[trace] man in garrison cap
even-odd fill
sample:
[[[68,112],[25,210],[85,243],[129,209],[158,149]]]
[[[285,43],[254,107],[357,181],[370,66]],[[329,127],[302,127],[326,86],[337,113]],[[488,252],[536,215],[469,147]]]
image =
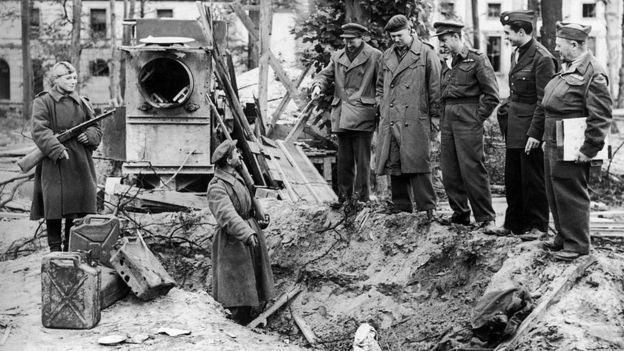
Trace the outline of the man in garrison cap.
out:
[[[317,99],[323,91],[327,91],[333,81],[335,85],[331,105],[331,120],[332,132],[338,136],[337,169],[337,183],[339,199],[338,203],[331,204],[333,208],[338,208],[348,199],[365,202],[369,201],[370,183],[370,165],[372,136],[377,124],[377,107],[375,97],[375,83],[379,74],[377,65],[381,52],[363,41],[362,36],[368,32],[367,28],[357,23],[349,23],[342,26],[345,47],[337,51],[332,55],[329,63],[315,78],[313,85],[312,98]]]
[[[548,229],[549,212],[544,180],[544,157],[540,139],[526,135],[543,97],[545,86],[557,70],[557,61],[549,51],[532,36],[534,15],[533,11],[510,11],[501,14],[500,19],[507,40],[516,48],[511,57],[511,67],[509,73],[509,82],[510,94],[507,110],[508,121],[506,135],[505,183],[507,206],[504,225],[489,233],[499,235],[522,234],[523,239],[535,239],[545,236]]]
[[[97,212],[97,178],[92,154],[101,141],[102,131],[98,125],[90,126],[75,138],[61,143],[55,135],[94,117],[93,109],[87,99],[77,94],[75,90],[78,80],[76,70],[69,62],[62,61],[55,64],[49,72],[51,88],[38,94],[33,102],[32,121],[32,133],[33,141],[46,157],[36,167],[30,218],[34,220],[45,219],[47,231],[47,238],[50,251],[68,251],[69,234],[74,220]],[[65,223],[64,230],[62,230],[63,218]]]
[[[561,260],[572,260],[589,253],[590,247],[589,217],[590,201],[588,190],[588,177],[591,159],[605,146],[605,139],[609,131],[612,118],[612,101],[608,86],[608,76],[605,69],[587,49],[587,39],[592,27],[578,24],[557,22],[556,47],[563,63],[561,71],[555,75],[545,87],[542,104],[538,105],[528,132],[528,136],[545,142],[545,172],[546,192],[550,209],[553,216],[556,232],[554,241],[544,243],[545,248],[554,251],[553,256]],[[557,152],[556,127],[558,120],[586,117],[585,124],[584,141],[576,153],[574,161],[564,161]]]
[[[217,223],[217,230],[213,237],[212,257],[213,275],[212,281],[213,297],[226,308],[231,310],[233,319],[244,326],[252,320],[252,309],[260,307],[273,296],[274,281],[264,235],[258,222],[254,216],[251,194],[237,170],[242,164],[235,140],[225,140],[214,150],[211,161],[215,166],[214,175],[208,186],[207,194],[209,208]]]
[[[440,66],[438,58],[431,45],[420,40],[412,33],[410,22],[404,15],[396,15],[390,19],[384,29],[389,35],[393,43],[383,54],[380,64],[380,73],[377,83],[377,98],[380,105],[381,120],[378,133],[376,173],[390,175],[392,199],[394,207],[389,211],[425,211],[429,219],[434,219],[437,200],[432,182],[430,156],[431,118],[439,118]]]
[[[444,65],[441,75],[441,99],[443,115],[441,123],[441,166],[444,187],[449,199],[449,203],[453,211],[450,222],[465,225],[470,224],[471,208],[476,221],[485,232],[495,228],[495,213],[492,206],[489,178],[484,163],[483,134],[483,123],[490,115],[498,103],[498,87],[494,71],[486,55],[478,51],[469,48],[463,43],[461,31],[463,24],[452,21],[434,23],[441,51],[448,52],[452,55],[451,67]]]

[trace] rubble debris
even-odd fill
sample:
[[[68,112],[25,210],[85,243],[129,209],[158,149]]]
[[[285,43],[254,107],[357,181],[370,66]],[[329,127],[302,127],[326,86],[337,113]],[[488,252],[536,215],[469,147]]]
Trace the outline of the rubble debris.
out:
[[[165,327],[158,329],[155,334],[165,334],[172,337],[176,337],[182,335],[190,335],[192,331],[188,330],[178,329],[174,328]]]
[[[377,334],[375,328],[370,325],[366,323],[362,323],[359,327],[356,332],[354,337],[353,348],[354,351],[382,351],[376,339]]]
[[[316,336],[313,331],[305,321],[302,315],[298,312],[294,311],[292,312],[291,312],[293,319],[310,345],[312,346],[316,344],[317,340],[316,341]]]
[[[101,337],[97,340],[98,344],[110,346],[112,346],[120,344],[126,341],[128,336],[119,334],[114,334],[116,335],[109,335],[102,337]]]

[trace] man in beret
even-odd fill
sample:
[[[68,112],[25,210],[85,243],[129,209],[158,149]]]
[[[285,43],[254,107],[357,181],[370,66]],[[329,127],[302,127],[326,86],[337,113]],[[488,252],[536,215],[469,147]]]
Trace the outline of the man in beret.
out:
[[[495,228],[495,213],[492,206],[489,178],[484,163],[483,132],[483,123],[490,115],[498,103],[498,87],[494,71],[486,55],[478,51],[469,48],[463,43],[461,31],[463,25],[452,20],[433,24],[440,44],[440,49],[452,55],[451,68],[444,65],[441,76],[441,99],[444,112],[441,123],[441,166],[444,186],[453,212],[450,222],[465,225],[470,224],[471,207],[476,221],[485,232]]]
[[[70,232],[74,219],[97,212],[97,179],[92,154],[101,141],[102,131],[98,125],[91,126],[75,138],[61,144],[55,135],[94,117],[93,109],[87,99],[77,94],[75,90],[78,80],[75,68],[68,62],[63,61],[55,64],[49,72],[51,88],[38,94],[33,102],[32,121],[32,133],[33,141],[46,157],[36,167],[30,218],[34,220],[44,218],[46,222],[48,244],[50,251],[67,251]],[[62,219],[66,220],[62,231]]]
[[[390,175],[393,206],[390,211],[426,211],[427,217],[432,220],[435,215],[436,197],[432,182],[430,156],[431,118],[439,118],[440,66],[438,58],[431,45],[419,40],[411,31],[410,21],[404,15],[396,15],[390,19],[384,29],[390,35],[393,45],[384,52],[380,62],[380,73],[377,83],[377,98],[380,105],[381,120],[378,133],[376,173]]]
[[[332,132],[338,136],[337,169],[337,182],[339,202],[331,205],[337,209],[348,199],[365,202],[369,201],[370,183],[370,165],[372,136],[377,124],[377,109],[375,97],[375,85],[378,75],[378,62],[381,52],[363,41],[362,35],[368,32],[368,28],[356,23],[349,23],[342,26],[345,48],[339,50],[332,55],[330,62],[315,78],[313,85],[312,98],[317,99],[323,91],[328,90],[333,81],[335,86],[331,106],[331,120]]]
[[[508,121],[506,135],[505,183],[507,206],[504,225],[489,233],[497,235],[522,234],[524,239],[538,239],[547,233],[549,212],[544,180],[544,156],[540,144],[542,139],[526,135],[536,112],[536,107],[541,104],[545,86],[557,70],[557,61],[549,51],[532,36],[534,15],[533,11],[512,11],[502,13],[500,18],[507,40],[516,48],[511,58],[511,68],[509,74],[510,95],[507,109]]]
[[[214,150],[211,161],[215,166],[214,178],[209,183],[207,194],[209,208],[217,223],[217,229],[213,238],[212,257],[213,277],[212,281],[213,297],[226,308],[232,310],[232,318],[238,323],[246,326],[252,319],[252,308],[259,308],[273,296],[274,281],[264,235],[258,222],[255,217],[251,194],[237,170],[242,164],[235,140],[226,140]]]
[[[545,177],[547,198],[557,232],[554,241],[545,243],[544,247],[552,251],[555,258],[562,260],[572,260],[589,253],[590,247],[589,217],[590,201],[588,190],[588,177],[591,159],[605,146],[605,139],[609,131],[612,118],[612,101],[608,86],[608,76],[605,69],[587,49],[587,40],[591,27],[578,24],[557,22],[556,49],[561,55],[562,68],[545,87],[542,104],[538,105],[527,136],[545,141]],[[584,141],[576,153],[574,161],[564,161],[557,152],[556,131],[557,122],[568,119],[586,117],[585,124]]]

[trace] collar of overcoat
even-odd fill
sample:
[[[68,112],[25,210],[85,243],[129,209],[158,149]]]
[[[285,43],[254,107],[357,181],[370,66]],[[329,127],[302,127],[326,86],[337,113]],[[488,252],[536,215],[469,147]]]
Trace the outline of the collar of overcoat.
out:
[[[237,172],[234,174],[227,172],[220,168],[216,168],[215,171],[214,176],[218,178],[223,180],[233,186],[234,186],[236,182],[239,177]]]
[[[373,51],[371,46],[366,43],[363,43],[364,46],[362,50],[356,57],[353,61],[350,61],[346,53],[346,49],[342,49],[337,62],[346,67],[347,72],[356,67],[366,63],[368,59],[371,55]]]
[[[412,37],[413,39],[410,48],[405,55],[401,61],[396,52],[394,45],[388,50],[387,50],[385,55],[384,60],[392,75],[393,80],[403,71],[408,67],[414,63],[420,60],[420,56],[422,49],[422,45],[425,45],[420,40],[413,36]]]
[[[63,94],[56,89],[52,87],[49,91],[50,96],[56,101],[54,102],[59,102],[62,97],[67,96],[68,96],[74,100],[77,104],[80,104],[80,96],[74,91],[69,94]]]
[[[563,72],[563,74],[565,74],[577,72],[581,75],[584,76],[592,59],[592,56],[589,51],[587,51],[583,54],[583,56],[580,61],[574,68],[574,70]],[[573,64],[574,66],[574,61]]]
[[[529,64],[533,59],[537,50],[536,41],[533,37],[528,44],[529,46],[524,54],[519,58],[518,62],[514,64],[515,57],[512,58],[512,68],[511,66],[510,74],[514,73],[520,70]],[[519,54],[519,50],[513,54],[515,55]]]

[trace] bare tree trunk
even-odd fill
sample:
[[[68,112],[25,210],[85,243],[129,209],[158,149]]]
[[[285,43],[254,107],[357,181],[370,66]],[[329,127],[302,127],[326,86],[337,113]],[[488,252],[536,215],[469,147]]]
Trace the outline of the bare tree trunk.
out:
[[[480,48],[480,31],[478,7],[478,0],[471,0],[471,8],[473,27],[473,48],[477,50],[481,49]]]
[[[621,36],[622,34],[620,25],[621,23],[621,15],[620,10],[621,0],[607,0],[605,4],[606,35],[608,52],[607,69],[609,76],[610,86],[610,90],[612,97],[616,98],[618,91],[619,74],[621,51]]]
[[[71,61],[75,68],[79,80],[80,82],[80,59],[82,47],[81,44],[81,11],[82,7],[81,0],[73,0],[72,32]],[[76,84],[76,91],[79,92],[80,90],[80,84]]]
[[[253,36],[249,34],[248,37],[248,43],[247,47],[248,53],[247,68],[252,69],[258,67],[259,61],[260,56],[256,48],[256,44]],[[260,11],[253,9],[249,9],[249,16],[253,23],[256,30],[260,31],[259,27],[260,21]],[[257,2],[253,1],[252,4],[257,5]]]
[[[537,22],[538,16],[537,16],[540,12],[539,6],[541,1],[537,0],[528,0],[527,9],[533,11],[536,15],[533,19],[532,23],[533,27],[533,30],[532,35],[534,38],[537,37]]]
[[[126,55],[121,53],[120,58],[119,86],[119,93],[122,100],[125,99],[126,81]],[[124,25],[122,28],[122,45],[130,45],[130,33],[128,28]],[[123,20],[129,18],[128,7],[128,0],[123,0]]]
[[[111,47],[111,59],[109,67],[110,87],[110,97],[116,107],[120,103],[119,88],[119,76],[118,71],[119,53],[117,47],[117,43],[115,6],[116,0],[110,0],[110,11],[111,35],[110,39]]]
[[[130,4],[128,16],[130,18],[135,18],[136,8],[136,0],[130,0]]]
[[[617,100],[617,106],[621,108],[624,107],[624,60],[622,60],[621,66],[619,72],[620,79],[619,82],[619,92]],[[622,51],[624,54],[624,17],[623,15],[621,31],[622,29],[622,41],[621,43],[622,47]]]
[[[260,24],[259,28],[260,42],[259,77],[259,84],[258,89],[259,98],[260,120],[266,119],[268,115],[268,110],[267,106],[268,98],[268,82],[269,64],[270,38],[270,34],[272,18],[271,0],[260,0]]]
[[[138,18],[144,18],[145,14],[145,4],[146,0],[140,0],[140,17]]]
[[[352,22],[361,24],[365,26],[369,23],[370,16],[362,8],[359,0],[345,0],[345,22],[347,23]]]
[[[542,22],[541,33],[541,42],[551,53],[555,53],[556,24],[556,22],[562,20],[562,0],[547,0],[549,1],[542,0],[541,3]]]
[[[30,0],[21,0],[21,22],[22,36],[21,40],[22,44],[22,60],[23,90],[22,88],[23,96],[23,105],[22,110],[23,118],[28,119],[31,117],[33,94],[33,87],[32,83],[33,81],[32,62],[30,52],[30,34],[31,30],[30,26],[31,16]]]

